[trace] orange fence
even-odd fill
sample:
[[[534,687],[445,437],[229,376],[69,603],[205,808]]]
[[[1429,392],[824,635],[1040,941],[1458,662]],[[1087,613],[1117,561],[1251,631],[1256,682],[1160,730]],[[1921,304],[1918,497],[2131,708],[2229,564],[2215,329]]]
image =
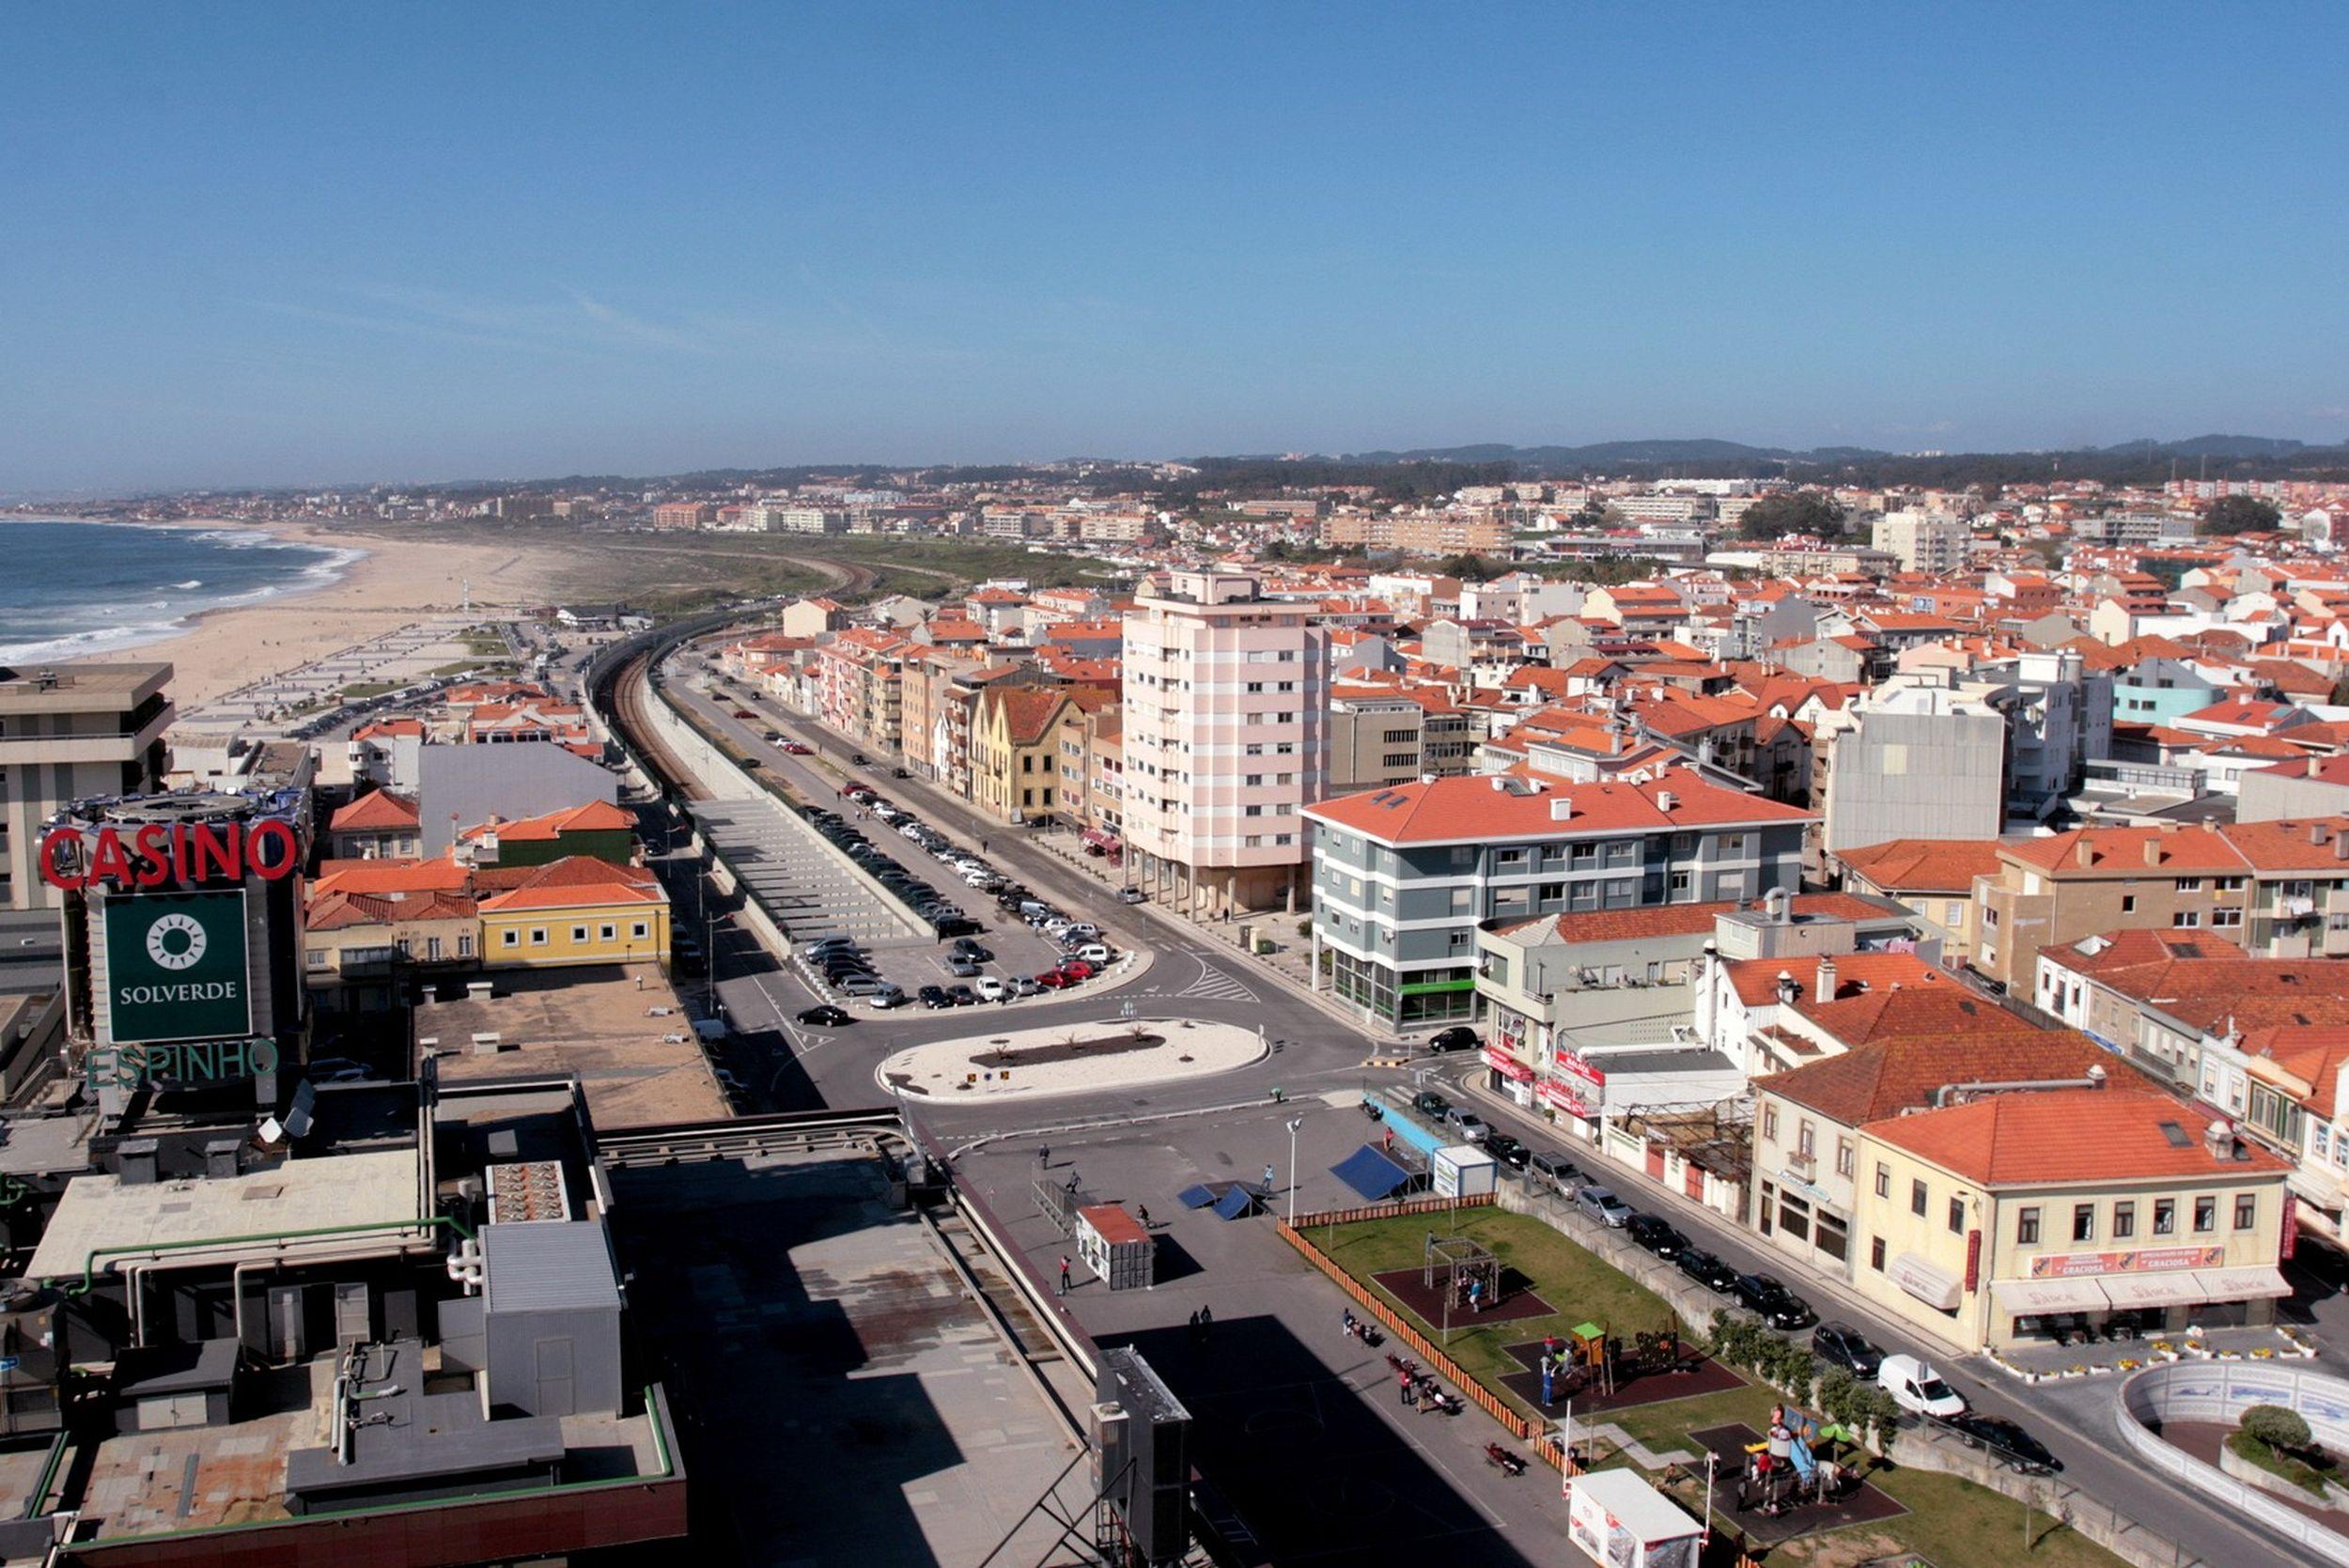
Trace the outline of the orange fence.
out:
[[[1428,1198],[1397,1203],[1386,1203],[1356,1208],[1317,1212],[1299,1217],[1294,1223],[1295,1229],[1301,1231],[1320,1227],[1493,1205],[1496,1201],[1494,1194],[1479,1194],[1452,1198]]]

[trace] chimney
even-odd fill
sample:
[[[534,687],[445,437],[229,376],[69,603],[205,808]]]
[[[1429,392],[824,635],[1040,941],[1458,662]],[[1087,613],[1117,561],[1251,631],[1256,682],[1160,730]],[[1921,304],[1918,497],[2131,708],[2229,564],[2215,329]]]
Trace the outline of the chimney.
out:
[[[2148,866],[2158,866],[2162,860],[2162,848],[2157,837],[2148,837],[2143,846],[2143,862]]]
[[[2093,850],[2090,841],[2083,836],[2076,842],[2075,857],[2077,866],[2083,869],[2089,868],[2093,862]]]
[[[1790,972],[1781,969],[1776,978],[1777,999],[1780,1004],[1790,1004],[1796,1000],[1797,988]]]
[[[2333,845],[2336,861],[2349,861],[2349,834],[2336,834],[2333,839]]]
[[[1658,810],[1669,815],[1677,805],[1676,794],[1670,791],[1660,791],[1656,798]]]
[[[2087,1070],[2085,1075],[2090,1088],[2101,1090],[2108,1086],[2108,1077],[2106,1069],[2100,1064],[2092,1064]]]
[[[118,1144],[117,1152],[118,1181],[122,1187],[154,1185],[158,1179],[159,1142],[150,1137],[125,1141]]]
[[[2322,846],[2326,844],[2328,836],[2326,825],[2321,822],[2312,822],[2309,825],[2308,833],[2309,841],[2311,846]]]
[[[2205,1150],[2216,1160],[2232,1160],[2234,1154],[2234,1137],[2231,1125],[2222,1119],[2214,1119],[2207,1127],[2204,1136]]]
[[[240,1152],[242,1142],[237,1138],[218,1138],[206,1141],[204,1147],[207,1177],[217,1179],[239,1175]]]
[[[1573,815],[1571,798],[1564,796],[1561,796],[1551,801],[1549,815],[1551,821],[1568,821]]]
[[[1813,997],[1821,1002],[1831,1001],[1835,998],[1837,990],[1837,970],[1833,956],[1822,955],[1818,961],[1814,981]]]

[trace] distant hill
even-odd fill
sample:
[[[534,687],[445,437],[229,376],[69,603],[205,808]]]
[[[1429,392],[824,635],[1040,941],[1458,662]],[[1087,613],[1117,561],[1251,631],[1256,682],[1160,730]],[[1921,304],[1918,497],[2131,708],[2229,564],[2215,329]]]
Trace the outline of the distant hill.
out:
[[[2105,447],[2098,450],[2115,456],[2136,456],[2149,451],[2160,458],[2283,458],[2312,450],[2308,444],[2293,439],[2215,434],[2165,442],[2150,439]]]
[[[1573,470],[1591,468],[1803,460],[1845,460],[1845,456],[1881,457],[1886,455],[1855,448],[1835,448],[1836,457],[1712,439],[1657,439],[1610,442],[1574,446],[1549,445],[1520,447],[1494,442],[1450,447],[1350,454],[1341,460],[1368,463],[1431,461],[1485,463],[1511,461],[1530,468]]]

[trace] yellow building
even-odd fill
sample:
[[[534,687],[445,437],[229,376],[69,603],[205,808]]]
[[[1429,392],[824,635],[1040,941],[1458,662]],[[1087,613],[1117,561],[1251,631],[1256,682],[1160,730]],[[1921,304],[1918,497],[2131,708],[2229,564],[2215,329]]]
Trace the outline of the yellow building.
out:
[[[583,857],[571,857],[542,866],[476,872],[481,926],[481,951],[485,967],[539,968],[666,960],[670,950],[669,911],[665,893],[650,871]]]
[[[1964,1104],[1871,1123],[1859,1130],[1855,1229],[1859,1244],[1851,1281],[1861,1295],[1936,1339],[1965,1351],[2044,1341],[2058,1328],[2126,1323],[2147,1333],[2272,1321],[2273,1299],[2291,1294],[2279,1267],[2288,1165],[2167,1094],[2122,1088],[1997,1093]]]
[[[1081,741],[1087,710],[1112,699],[1102,688],[1087,686],[1045,687],[1007,685],[987,689],[979,698],[972,718],[970,769],[972,800],[983,811],[1005,823],[1022,823],[1055,815],[1075,821],[1086,811],[1087,780],[1081,770],[1072,776],[1062,769],[1064,732]]]

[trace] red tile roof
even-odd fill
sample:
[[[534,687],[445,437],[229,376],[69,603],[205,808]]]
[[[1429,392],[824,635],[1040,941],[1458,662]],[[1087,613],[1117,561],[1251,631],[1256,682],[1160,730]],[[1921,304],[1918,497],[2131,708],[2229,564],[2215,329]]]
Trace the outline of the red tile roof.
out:
[[[2108,1183],[2159,1178],[2279,1176],[2289,1169],[2285,1162],[2255,1146],[2244,1144],[2241,1157],[2215,1155],[2204,1143],[2205,1122],[2193,1109],[2163,1094],[2109,1089],[2001,1093],[1968,1104],[1877,1121],[1865,1128],[1872,1136],[1982,1186],[2034,1186],[2078,1182]]]
[[[2054,1079],[2083,1077],[2092,1066],[2108,1074],[2108,1088],[2149,1088],[2139,1074],[2082,1035],[2069,1031],[2033,1031],[2027,1032],[1906,1036],[1873,1043],[1757,1080],[1754,1087],[1815,1110],[1850,1127],[1930,1106],[1937,1090],[1956,1084]]]
[[[1741,903],[1732,900],[1566,913],[1515,922],[1495,928],[1512,936],[1549,925],[1561,939],[1575,943],[1606,942],[1658,937],[1710,934],[1719,916],[1737,912]],[[1795,896],[1791,901],[1792,912],[1799,918],[1889,922],[1900,916],[1866,899],[1851,894],[1830,893]]]
[[[1307,816],[1389,844],[1467,843],[1799,823],[1816,820],[1814,814],[1715,785],[1690,770],[1669,768],[1647,783],[1563,784],[1510,786],[1498,777],[1462,776],[1404,784],[1334,800],[1306,809]],[[1659,797],[1669,793],[1675,799],[1669,814],[1659,806]]]
[[[1998,840],[1947,840],[1900,839],[1834,852],[1834,859],[1876,887],[1906,893],[1970,893],[1975,877],[1997,875],[2000,862]]]
[[[389,790],[380,789],[360,797],[338,809],[330,819],[330,831],[413,830],[420,825],[419,808],[413,800]]]

